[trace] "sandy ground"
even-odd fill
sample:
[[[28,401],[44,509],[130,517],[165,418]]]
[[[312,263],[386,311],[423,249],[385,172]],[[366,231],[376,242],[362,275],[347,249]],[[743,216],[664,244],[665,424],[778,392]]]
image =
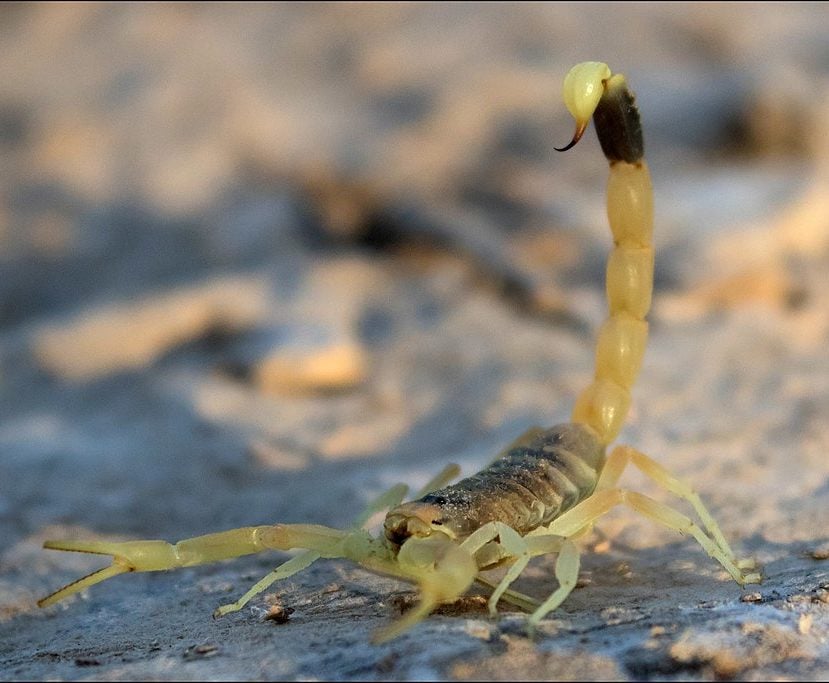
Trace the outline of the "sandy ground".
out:
[[[824,5],[461,5],[5,5],[0,15],[0,680],[395,679],[821,680],[829,676],[829,287],[828,8]],[[416,488],[451,460],[471,474],[527,427],[562,422],[591,374],[594,332],[604,315],[602,277],[609,241],[602,199],[607,168],[592,134],[566,157],[553,152],[572,132],[558,92],[569,66],[595,58],[626,74],[638,96],[657,196],[657,271],[650,344],[623,440],[649,453],[700,491],[736,548],[763,564],[764,583],[742,590],[694,544],[623,510],[610,514],[585,546],[579,590],[528,639],[516,610],[491,621],[475,591],[387,645],[371,646],[370,635],[413,602],[412,588],[339,561],[320,562],[266,592],[240,613],[213,621],[212,609],[234,599],[285,556],[255,556],[196,569],[118,577],[53,608],[38,610],[36,599],[102,564],[92,557],[41,550],[47,538],[176,538],[271,521],[348,525],[370,499],[400,480]],[[553,590],[552,558],[540,558],[521,579],[519,589],[540,598]],[[667,501],[668,496],[631,472],[626,485]],[[292,611],[285,623],[267,617],[276,605]]]

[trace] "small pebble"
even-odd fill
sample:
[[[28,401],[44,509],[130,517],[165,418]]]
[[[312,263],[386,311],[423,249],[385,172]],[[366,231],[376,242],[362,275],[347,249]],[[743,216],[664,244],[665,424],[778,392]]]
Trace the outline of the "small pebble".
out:
[[[263,618],[263,621],[271,621],[275,623],[282,624],[287,623],[290,617],[290,615],[294,613],[294,608],[284,606],[277,604],[271,606],[267,613]]]
[[[816,560],[824,560],[829,559],[829,544],[826,544],[815,549],[811,551],[811,557]]]

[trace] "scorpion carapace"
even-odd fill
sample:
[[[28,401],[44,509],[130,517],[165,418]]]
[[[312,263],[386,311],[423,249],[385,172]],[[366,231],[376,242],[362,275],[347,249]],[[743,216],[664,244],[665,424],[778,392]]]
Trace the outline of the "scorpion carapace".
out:
[[[112,564],[58,590],[38,603],[43,608],[87,587],[121,573],[191,566],[267,550],[304,549],[263,578],[236,602],[216,609],[217,616],[238,610],[274,582],[297,573],[320,558],[347,558],[371,570],[418,584],[421,601],[403,617],[378,632],[376,640],[390,639],[414,625],[441,603],[458,599],[475,581],[491,590],[488,606],[493,616],[501,599],[531,612],[527,622],[530,629],[565,600],[576,584],[579,568],[578,540],[607,511],[623,503],[670,529],[689,534],[741,585],[761,580],[752,560],[738,560],[696,493],[650,458],[628,446],[618,446],[606,457],[606,448],[618,435],[631,404],[630,392],[640,368],[646,344],[653,277],[653,203],[650,176],[644,159],[641,126],[634,98],[621,74],[613,75],[606,63],[586,62],[575,66],[564,80],[564,102],[577,123],[573,139],[562,151],[576,145],[593,117],[601,147],[611,166],[606,206],[614,243],[607,267],[606,288],[609,314],[597,337],[595,378],[576,400],[571,423],[547,429],[532,428],[483,471],[450,485],[457,468],[449,466],[409,502],[403,503],[407,487],[398,485],[370,504],[351,529],[342,530],[307,524],[247,527],[169,543],[162,541],[46,541],[45,548],[111,555]],[[555,574],[560,586],[541,602],[510,588],[532,557],[556,553]],[[628,463],[692,506],[699,522],[649,497],[616,486]],[[376,535],[363,528],[374,514],[388,509],[382,533]],[[495,568],[507,569],[499,582],[490,581],[485,572]]]

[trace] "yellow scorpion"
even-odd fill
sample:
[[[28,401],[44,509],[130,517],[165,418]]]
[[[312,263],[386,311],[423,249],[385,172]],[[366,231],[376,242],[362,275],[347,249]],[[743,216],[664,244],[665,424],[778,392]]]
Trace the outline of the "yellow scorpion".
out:
[[[563,98],[576,123],[575,135],[563,151],[576,145],[593,117],[601,147],[610,164],[607,211],[614,242],[607,266],[606,289],[610,314],[598,333],[595,378],[577,399],[570,424],[530,429],[487,468],[454,484],[448,484],[457,469],[450,466],[421,491],[412,502],[403,502],[408,487],[397,485],[372,503],[349,530],[310,524],[279,524],[241,528],[170,543],[160,540],[117,542],[81,541],[46,541],[44,548],[111,555],[112,564],[64,587],[37,603],[43,608],[117,574],[188,567],[267,550],[304,549],[260,580],[236,602],[216,609],[216,617],[236,611],[274,582],[301,571],[320,558],[347,558],[372,571],[418,584],[421,599],[409,612],[377,633],[375,641],[392,639],[424,618],[438,605],[459,599],[476,581],[492,590],[487,605],[494,616],[500,599],[529,611],[528,628],[532,628],[565,600],[576,584],[581,560],[576,540],[590,530],[598,518],[622,503],[664,526],[692,537],[741,585],[761,581],[752,559],[738,560],[718,526],[693,489],[644,454],[628,446],[617,446],[608,456],[605,449],[618,435],[630,407],[631,389],[641,366],[648,333],[646,318],[651,302],[654,266],[652,185],[645,161],[639,115],[625,78],[600,62],[584,62],[573,67],[564,80]],[[556,590],[541,602],[510,588],[533,557],[555,553]],[[616,486],[628,463],[693,507],[699,522],[647,496]],[[376,536],[364,527],[373,515],[388,509],[382,533]],[[507,568],[499,582],[491,581],[483,573],[496,568]]]

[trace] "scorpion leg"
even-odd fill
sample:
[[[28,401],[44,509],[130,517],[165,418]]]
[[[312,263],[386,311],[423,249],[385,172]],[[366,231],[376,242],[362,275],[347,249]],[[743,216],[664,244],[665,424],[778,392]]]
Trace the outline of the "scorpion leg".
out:
[[[257,582],[236,602],[219,606],[213,613],[214,619],[242,609],[251,599],[265,590],[276,581],[287,578],[309,566],[322,556],[316,551],[306,551],[292,558],[279,566]]]
[[[507,595],[510,586],[524,570],[532,557],[554,553],[559,553],[556,572],[557,578],[561,559],[561,554],[568,543],[573,543],[555,535],[546,535],[526,537],[521,537],[515,532],[507,527],[514,537],[509,534],[501,534],[500,542],[505,548],[518,558],[510,568],[495,589],[488,602],[490,614],[495,616],[497,603],[501,598],[530,611],[536,610],[542,607],[534,600],[515,591],[510,591],[512,595]],[[570,590],[561,598],[563,602]],[[576,575],[579,570],[576,566]]]
[[[642,494],[618,488],[600,490],[547,526],[547,532],[570,538],[594,522],[617,505],[624,504],[662,525],[681,533],[692,535],[708,554],[719,562],[738,584],[754,583],[759,580],[759,575],[752,574],[745,577],[736,562],[695,523],[683,514]]]
[[[627,465],[631,463],[652,480],[675,495],[687,501],[694,509],[706,530],[725,555],[732,559],[741,570],[750,570],[756,567],[755,561],[749,558],[737,559],[716,521],[707,509],[698,494],[686,483],[674,476],[661,465],[643,453],[629,446],[619,446],[611,452],[597,486],[597,491],[613,488]],[[760,573],[754,572],[745,575],[746,583],[755,583],[761,581]]]
[[[490,615],[494,617],[497,613],[497,604],[503,594],[525,569],[531,557],[529,553],[527,544],[524,540],[514,529],[500,522],[491,522],[475,532],[473,536],[482,531],[488,531],[498,535],[499,544],[510,557],[515,559],[504,576],[492,593],[488,601],[488,608]]]
[[[507,588],[501,597],[502,601],[509,603],[527,612],[533,612],[541,603],[534,598],[510,588]],[[496,588],[498,584],[480,575],[476,578],[476,582],[492,590]]]
[[[576,586],[580,565],[580,553],[576,544],[571,540],[565,540],[562,544],[555,565],[555,574],[560,586],[529,616],[527,626],[530,636],[539,622],[550,612],[560,606]]]
[[[256,583],[236,602],[220,606],[212,613],[215,618],[240,610],[253,598],[264,591],[275,582],[289,577],[308,567],[322,556],[319,552],[312,550],[307,550],[280,565]],[[353,528],[358,529],[362,527],[377,513],[399,504],[405,498],[409,488],[403,484],[398,484],[371,501],[355,520]],[[447,466],[436,479],[446,474],[453,466]]]
[[[361,528],[377,513],[396,506],[400,504],[405,497],[408,491],[408,487],[404,484],[397,484],[387,491],[369,503],[356,519],[352,526],[355,528]]]
[[[461,544],[461,548],[473,555],[477,553],[476,559],[486,568],[494,568],[509,561],[511,565],[500,582],[496,584],[478,575],[475,580],[493,590],[488,602],[488,608],[491,616],[495,616],[497,603],[502,599],[530,612],[540,604],[530,597],[508,588],[524,570],[532,557],[560,551],[562,538],[551,535],[521,537],[514,529],[500,522],[490,522],[477,530]],[[497,543],[493,542],[498,537]]]

